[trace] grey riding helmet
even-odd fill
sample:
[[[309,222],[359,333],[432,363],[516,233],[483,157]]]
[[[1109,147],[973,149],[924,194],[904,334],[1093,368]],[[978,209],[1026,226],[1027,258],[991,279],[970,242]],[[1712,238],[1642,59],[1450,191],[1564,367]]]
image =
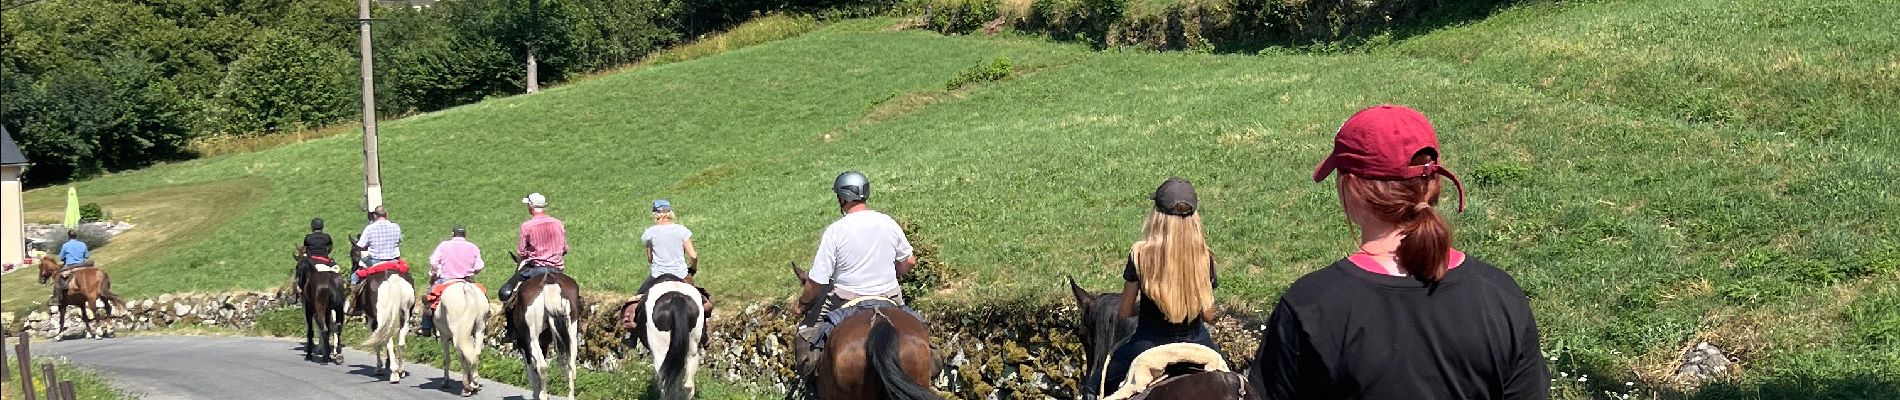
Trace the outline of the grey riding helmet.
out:
[[[870,184],[864,175],[856,171],[848,171],[839,175],[834,181],[833,189],[840,202],[868,201],[870,195]]]

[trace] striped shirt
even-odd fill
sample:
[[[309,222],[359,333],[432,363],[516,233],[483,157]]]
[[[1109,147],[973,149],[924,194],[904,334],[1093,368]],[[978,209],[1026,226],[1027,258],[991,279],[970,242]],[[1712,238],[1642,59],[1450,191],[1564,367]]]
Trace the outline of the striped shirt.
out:
[[[379,260],[392,260],[400,257],[400,243],[402,239],[402,234],[399,225],[386,219],[380,219],[367,226],[356,244],[367,248],[369,258]]]
[[[521,256],[535,265],[559,268],[564,266],[563,256],[568,250],[563,222],[545,214],[538,214],[521,224],[517,252]]]

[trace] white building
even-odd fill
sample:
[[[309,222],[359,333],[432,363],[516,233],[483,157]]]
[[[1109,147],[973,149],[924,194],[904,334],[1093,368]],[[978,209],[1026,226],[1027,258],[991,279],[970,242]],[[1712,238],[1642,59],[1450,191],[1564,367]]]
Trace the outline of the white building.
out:
[[[0,126],[0,264],[21,264],[26,257],[24,224],[22,198],[23,185],[21,180],[24,169],[30,164],[18,147],[4,126]]]

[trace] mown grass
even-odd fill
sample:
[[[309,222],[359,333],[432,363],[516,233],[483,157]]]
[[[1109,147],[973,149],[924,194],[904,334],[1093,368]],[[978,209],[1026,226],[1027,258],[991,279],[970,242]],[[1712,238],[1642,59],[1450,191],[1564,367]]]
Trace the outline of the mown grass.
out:
[[[1329,185],[1307,180],[1340,120],[1360,107],[1386,101],[1414,105],[1432,117],[1446,144],[1446,163],[1471,185],[1471,209],[1452,218],[1461,248],[1511,271],[1531,296],[1564,399],[1636,392],[1662,397],[1771,398],[1792,393],[1839,399],[1900,394],[1893,292],[1900,287],[1900,226],[1891,120],[1892,81],[1880,50],[1846,55],[1845,48],[1890,49],[1891,17],[1853,2],[1746,2],[1744,14],[1705,12],[1737,2],[1696,0],[1522,6],[1485,22],[1435,32],[1372,51],[1334,55],[1223,56],[1107,51],[1019,38],[947,38],[921,32],[871,32],[872,23],[849,23],[786,40],[396,121],[384,125],[383,175],[392,216],[407,228],[409,257],[420,258],[454,224],[466,224],[492,265],[505,265],[525,192],[545,192],[571,231],[570,270],[589,291],[630,292],[644,272],[637,240],[650,198],[671,198],[703,255],[701,284],[734,301],[785,298],[794,291],[784,263],[806,263],[821,227],[837,216],[825,185],[842,169],[864,170],[874,179],[873,205],[918,227],[913,240],[936,244],[950,283],[918,302],[1061,301],[1064,275],[1096,288],[1112,287],[1153,185],[1174,174],[1199,184],[1209,237],[1222,268],[1221,303],[1241,312],[1266,308],[1288,283],[1352,250],[1352,236]],[[360,201],[360,151],[352,138],[332,137],[257,153],[183,163],[80,183],[82,193],[118,194],[246,177],[268,181],[269,195],[204,240],[149,259],[175,280],[118,283],[146,291],[270,287],[288,276],[287,252],[310,216],[325,215],[337,232],[350,232]],[[1730,349],[1745,363],[1743,376],[1698,393],[1668,379],[1680,350],[1702,339]],[[1725,79],[1704,91],[1741,118],[1707,119],[1678,106],[1684,75]],[[1012,79],[941,92],[960,71],[1004,57],[1019,71]],[[1804,65],[1770,74],[1776,59],[1751,56],[1748,42],[1804,53]],[[1799,17],[1772,29],[1736,29],[1735,20],[1779,15]],[[1852,11],[1807,18],[1815,9]]]
[[[101,203],[118,219],[135,224],[135,228],[115,238],[107,245],[94,250],[91,257],[97,265],[104,266],[115,283],[113,292],[134,298],[146,297],[170,291],[227,289],[225,282],[199,280],[195,277],[177,274],[154,259],[164,257],[181,248],[192,246],[220,229],[268,195],[268,183],[260,179],[236,178],[227,181],[171,186],[131,193],[94,195],[91,191],[80,192],[81,203]],[[51,291],[50,286],[38,284],[36,271],[20,271],[0,278],[0,295],[10,312],[30,303],[37,307],[46,302]],[[25,198],[26,220],[41,223],[57,223],[64,214],[65,191],[61,188],[34,191]]]

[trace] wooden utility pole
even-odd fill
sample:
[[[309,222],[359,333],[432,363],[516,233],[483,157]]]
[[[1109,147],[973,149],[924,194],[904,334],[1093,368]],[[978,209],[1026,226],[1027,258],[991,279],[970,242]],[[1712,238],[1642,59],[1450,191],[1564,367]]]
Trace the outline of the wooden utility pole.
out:
[[[365,210],[372,210],[383,204],[378,149],[377,123],[375,108],[371,22],[371,0],[358,0],[359,10],[358,16],[362,89],[362,119],[364,155],[365,193],[366,197]]]
[[[541,37],[543,27],[538,14],[539,0],[528,0],[529,4],[530,23],[533,28],[534,35],[530,35],[526,48],[526,71],[525,92],[530,93],[535,93],[539,91],[538,72],[538,66],[534,51],[534,41]]]

